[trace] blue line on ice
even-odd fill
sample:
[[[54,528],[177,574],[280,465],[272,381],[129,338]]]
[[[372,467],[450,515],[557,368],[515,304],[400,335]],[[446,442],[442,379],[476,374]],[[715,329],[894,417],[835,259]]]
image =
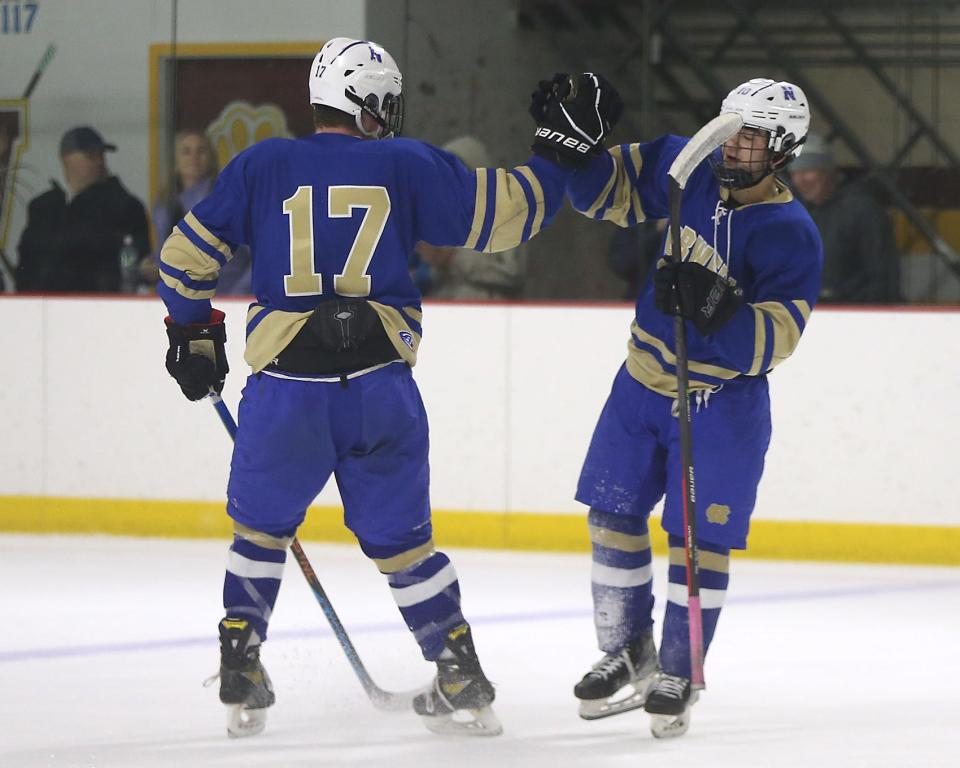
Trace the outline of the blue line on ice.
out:
[[[177,638],[152,641],[134,641],[84,646],[67,646],[0,651],[0,663],[58,659],[126,653],[136,653],[204,646],[217,647],[217,638],[212,634],[201,638]],[[931,591],[960,588],[960,580],[941,581],[904,584],[868,585],[843,589],[826,589],[797,592],[773,592],[729,597],[726,603],[743,604],[838,599],[906,592]],[[489,615],[471,615],[470,620],[474,625],[550,621],[589,618],[590,610],[576,609]],[[355,625],[347,628],[351,635],[359,635],[407,631],[399,617],[396,622]],[[272,632],[270,637],[273,641],[306,638],[333,637],[332,630],[325,628]]]

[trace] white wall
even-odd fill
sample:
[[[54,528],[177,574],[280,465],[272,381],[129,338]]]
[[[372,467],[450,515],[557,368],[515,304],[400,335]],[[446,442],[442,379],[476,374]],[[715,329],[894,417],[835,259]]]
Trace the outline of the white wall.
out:
[[[0,393],[0,494],[45,494],[58,496],[222,500],[231,445],[209,404],[186,402],[162,366],[166,347],[162,305],[155,299],[51,299],[0,297],[0,360],[5,361]],[[771,375],[774,432],[756,515],[769,519],[960,525],[960,481],[953,444],[960,422],[960,359],[951,353],[960,334],[960,311],[853,311],[817,309],[797,353]],[[421,362],[415,371],[431,421],[433,503],[437,509],[583,513],[571,496],[594,422],[624,354],[631,307],[426,305]],[[229,322],[229,356],[233,367],[224,396],[235,414],[245,372],[242,360],[244,301],[221,300]],[[327,488],[319,502],[337,504],[335,489]]]
[[[54,43],[58,50],[31,98],[29,107],[30,143],[17,176],[18,198],[6,246],[13,259],[26,214],[25,202],[49,187],[49,179],[61,179],[58,151],[60,137],[67,128],[90,123],[119,149],[107,157],[111,169],[143,202],[149,201],[149,45],[171,42],[172,0],[38,0],[38,9],[30,32],[0,36],[0,99],[19,99],[49,43]],[[178,43],[210,43],[319,41],[335,35],[363,36],[366,0],[178,0],[177,37]]]

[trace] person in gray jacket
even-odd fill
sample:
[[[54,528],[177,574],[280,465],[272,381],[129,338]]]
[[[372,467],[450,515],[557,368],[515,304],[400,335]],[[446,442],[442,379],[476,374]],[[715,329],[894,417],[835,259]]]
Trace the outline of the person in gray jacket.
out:
[[[411,265],[414,272],[414,278],[423,293],[433,298],[480,300],[507,300],[519,298],[523,290],[527,261],[526,248],[523,244],[518,248],[497,253],[482,253],[464,248],[439,247],[420,241],[416,246],[415,258]],[[474,136],[466,135],[447,142],[442,148],[456,156],[471,169],[490,167],[490,157],[485,145]]]
[[[890,218],[866,186],[860,182],[845,182],[837,170],[832,152],[823,137],[810,132],[802,153],[790,167],[791,184],[811,215],[821,234],[824,248],[823,276],[819,302],[871,304],[897,303],[902,300],[900,293],[900,255],[895,246]]]

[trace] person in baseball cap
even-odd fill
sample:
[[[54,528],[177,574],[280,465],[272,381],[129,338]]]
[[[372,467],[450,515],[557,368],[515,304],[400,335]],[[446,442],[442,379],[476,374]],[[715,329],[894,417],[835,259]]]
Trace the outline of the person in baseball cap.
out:
[[[106,143],[100,133],[88,126],[79,126],[70,129],[63,134],[60,143],[60,157],[73,152],[99,152],[114,151],[118,148],[112,144]]]
[[[27,214],[27,224],[21,235],[16,280],[17,291],[111,293],[136,290],[128,274],[126,283],[121,280],[120,251],[130,240],[141,257],[149,253],[149,231],[143,203],[129,192],[107,166],[105,153],[115,151],[117,146],[106,142],[98,131],[88,126],[77,126],[66,131],[61,138],[59,148],[65,187],[52,179],[50,189],[29,202]]]

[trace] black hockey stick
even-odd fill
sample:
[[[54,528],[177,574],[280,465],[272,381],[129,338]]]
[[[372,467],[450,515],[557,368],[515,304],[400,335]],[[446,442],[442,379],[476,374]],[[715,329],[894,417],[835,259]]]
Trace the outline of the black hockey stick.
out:
[[[294,537],[291,546],[293,554],[305,578],[330,625],[334,634],[373,705],[378,709],[385,711],[412,711],[412,702],[414,697],[425,690],[424,688],[401,692],[386,691],[375,684],[365,667],[298,540]],[[237,428],[236,422],[226,405],[219,396],[211,392],[210,399],[231,439],[235,440]]]
[[[692,432],[690,419],[688,361],[685,321],[678,309],[674,321],[676,345],[680,442],[681,446],[682,492],[688,596],[688,617],[691,667],[691,689],[698,690],[705,689],[704,666],[704,646],[700,591],[699,560],[696,530],[696,495],[694,470],[692,458]],[[670,216],[671,252],[674,259],[682,262],[680,214],[683,190],[692,171],[719,146],[742,127],[742,119],[736,114],[724,114],[715,118],[700,129],[680,152],[668,171]]]

